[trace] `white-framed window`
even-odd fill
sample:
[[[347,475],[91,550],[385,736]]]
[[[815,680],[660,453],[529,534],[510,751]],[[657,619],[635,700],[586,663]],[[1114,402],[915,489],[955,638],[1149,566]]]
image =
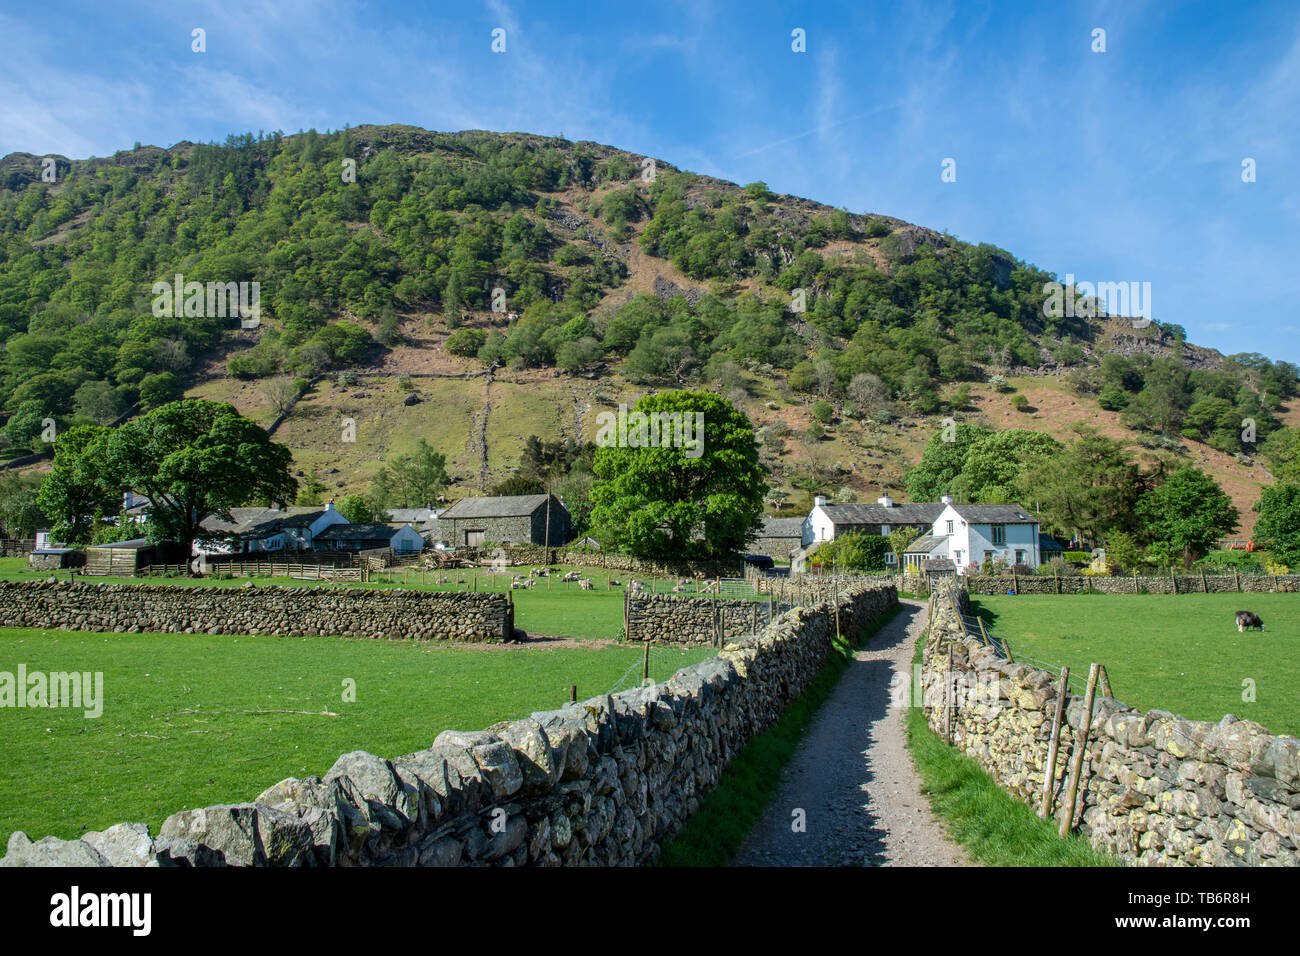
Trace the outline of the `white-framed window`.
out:
[[[1025,551],[1021,550],[1015,550],[1015,563],[1018,565],[1023,565],[1025,558]]]
[[[953,524],[953,520],[949,519],[946,523],[947,529],[946,533],[950,535],[954,532]]]
[[[963,551],[959,549],[954,552],[955,559],[955,563],[959,565],[962,563]]]

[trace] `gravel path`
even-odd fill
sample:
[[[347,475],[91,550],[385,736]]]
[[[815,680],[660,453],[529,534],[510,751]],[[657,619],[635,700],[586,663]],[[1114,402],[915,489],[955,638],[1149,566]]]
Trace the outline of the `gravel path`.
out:
[[[970,865],[962,850],[949,839],[920,792],[920,780],[905,744],[904,709],[891,705],[892,689],[910,678],[914,644],[925,627],[926,605],[904,600],[901,612],[860,650],[817,715],[785,769],[777,795],[731,864],[738,866],[810,866],[877,865],[943,866]],[[794,832],[795,810],[804,810],[805,832]]]

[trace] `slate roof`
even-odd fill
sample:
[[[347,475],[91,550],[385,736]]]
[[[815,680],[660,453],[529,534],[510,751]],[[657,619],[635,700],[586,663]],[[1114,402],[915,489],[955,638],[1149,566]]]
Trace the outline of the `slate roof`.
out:
[[[133,539],[88,546],[87,550],[108,549],[141,550],[146,548],[153,547],[153,543],[146,538]]]
[[[905,554],[930,554],[947,540],[947,536],[922,535],[905,549]]]
[[[1037,518],[1018,505],[953,504],[951,507],[965,520],[969,523],[1037,523]]]
[[[282,526],[288,528],[308,527],[326,513],[326,509],[322,508],[312,509],[292,509],[288,515],[282,519]]]
[[[549,496],[545,494],[518,496],[472,497],[460,499],[441,513],[438,517],[460,519],[512,517],[532,515],[539,507],[544,506]],[[557,500],[553,508],[563,507]]]
[[[436,522],[439,512],[435,509],[427,507],[419,507],[417,508],[396,508],[384,510],[384,514],[390,521],[402,523],[410,523],[418,525],[432,521]]]
[[[1059,551],[1063,552],[1065,548],[1051,536],[1044,533],[1040,533],[1039,538],[1039,546],[1040,552],[1051,551]]]
[[[283,512],[276,509],[260,508],[231,508],[232,520],[228,521],[211,516],[205,519],[200,525],[203,530],[210,533],[228,536],[233,535],[241,537],[262,537],[277,533],[285,516]]]
[[[802,528],[805,518],[768,518],[764,517],[763,524],[758,536],[762,538],[797,538],[802,536]]]
[[[319,541],[330,540],[353,541],[380,540],[390,540],[398,529],[383,523],[371,524],[337,524],[331,526],[315,536],[315,540]]]
[[[933,572],[950,572],[955,573],[956,569],[955,564],[951,559],[930,559],[922,562],[922,570],[928,573]]]
[[[835,525],[869,525],[886,524],[890,525],[931,524],[943,511],[946,505],[936,502],[919,503],[897,503],[889,507],[878,504],[828,504],[821,507]]]

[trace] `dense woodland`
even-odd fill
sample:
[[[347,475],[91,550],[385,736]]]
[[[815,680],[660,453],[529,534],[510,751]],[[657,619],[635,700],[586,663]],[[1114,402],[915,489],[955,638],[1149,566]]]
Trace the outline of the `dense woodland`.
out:
[[[421,312],[452,330],[447,349],[489,362],[603,372],[614,368],[646,384],[729,384],[744,370],[786,378],[791,386],[863,417],[935,413],[954,404],[938,387],[1045,362],[1078,366],[1077,387],[1153,435],[1198,437],[1228,451],[1247,416],[1265,437],[1280,403],[1296,392],[1296,367],[1254,355],[1234,357],[1219,371],[1197,371],[1174,359],[1089,361],[1087,320],[1043,316],[1043,283],[1056,278],[992,246],[971,244],[882,217],[859,216],[773,195],[761,182],[739,188],[660,166],[648,184],[638,158],[592,144],[484,133],[444,134],[392,127],[232,137],[225,143],[130,150],[111,159],[58,163],[56,183],[42,181],[40,158],[16,154],[0,162],[0,398],[6,438],[13,447],[40,447],[41,421],[107,423],[133,408],[154,408],[180,395],[202,353],[224,344],[232,319],[152,315],[150,287],[179,273],[188,281],[259,282],[264,326],[256,344],[228,355],[229,374],[254,378],[277,374],[302,378],[363,363],[400,342],[399,317]],[[648,253],[666,259],[710,290],[692,303],[642,296],[618,307],[597,307],[627,272],[611,245],[633,239]],[[487,311],[492,288],[504,288],[513,320],[504,328],[482,328],[473,313]],[[1180,328],[1157,325],[1153,333],[1182,341]]]

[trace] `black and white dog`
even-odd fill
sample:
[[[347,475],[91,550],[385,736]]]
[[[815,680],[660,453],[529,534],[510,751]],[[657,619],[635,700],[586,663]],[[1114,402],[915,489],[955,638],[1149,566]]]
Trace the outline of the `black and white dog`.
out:
[[[1254,613],[1249,611],[1238,611],[1236,614],[1236,622],[1240,633],[1249,628],[1258,628],[1261,632],[1264,628],[1264,624],[1260,618]]]

